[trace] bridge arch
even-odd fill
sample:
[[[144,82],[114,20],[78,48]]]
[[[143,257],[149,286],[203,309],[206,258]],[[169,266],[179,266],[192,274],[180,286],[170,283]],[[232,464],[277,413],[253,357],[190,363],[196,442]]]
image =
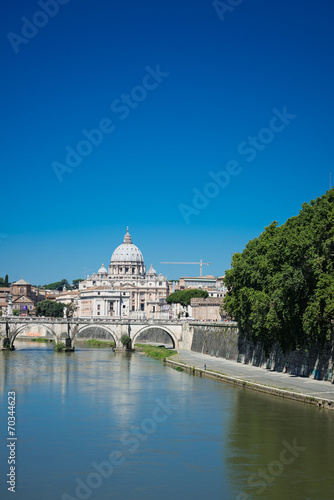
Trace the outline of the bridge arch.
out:
[[[49,332],[54,339],[58,339],[56,334],[47,324],[35,323],[28,323],[22,325],[18,327],[12,332],[9,334],[10,342],[10,346],[13,347],[15,339],[19,334],[24,332],[24,330],[28,328],[30,329],[35,327],[39,328],[42,327]],[[29,338],[29,336],[26,337]]]
[[[170,329],[165,326],[155,325],[156,324],[152,325],[149,325],[145,326],[137,331],[132,339],[132,346],[134,347],[135,344],[138,340],[139,336],[143,333],[148,330],[155,329],[161,330],[169,335],[173,345],[173,348],[177,347],[177,343],[178,343],[177,339],[175,335]]]
[[[109,326],[103,325],[91,324],[87,324],[75,329],[72,339],[73,341],[78,340],[82,340],[96,338],[100,340],[114,341],[117,346],[118,337],[117,334],[108,327]],[[89,330],[94,330],[96,331],[92,334],[96,336],[91,336],[87,335]],[[105,332],[105,335],[99,333],[95,330],[100,330],[101,332]],[[85,333],[86,331],[86,335],[82,335]]]

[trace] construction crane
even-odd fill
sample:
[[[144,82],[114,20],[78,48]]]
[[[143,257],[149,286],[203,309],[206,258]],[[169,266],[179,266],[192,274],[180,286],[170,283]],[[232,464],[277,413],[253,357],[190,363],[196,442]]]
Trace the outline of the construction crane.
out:
[[[182,264],[198,265],[199,263],[200,267],[200,277],[202,277],[202,266],[205,265],[210,265],[210,263],[203,263],[201,258],[200,262],[160,262],[160,264]]]

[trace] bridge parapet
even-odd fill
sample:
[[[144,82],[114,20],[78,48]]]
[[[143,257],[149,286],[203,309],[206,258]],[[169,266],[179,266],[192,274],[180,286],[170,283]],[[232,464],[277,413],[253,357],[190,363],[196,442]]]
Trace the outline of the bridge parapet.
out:
[[[190,337],[184,334],[190,329],[187,321],[179,319],[171,320],[147,319],[136,319],[126,318],[122,319],[110,318],[54,318],[32,317],[17,317],[13,316],[0,318],[0,336],[3,346],[9,339],[11,347],[13,347],[15,338],[19,335],[26,335],[28,330],[30,336],[32,331],[36,326],[37,336],[41,335],[42,328],[42,336],[48,335],[55,339],[56,343],[63,341],[66,339],[73,341],[88,338],[97,334],[94,329],[104,330],[104,335],[115,341],[117,348],[121,346],[121,339],[124,334],[129,335],[133,342],[143,333],[151,328],[164,330],[170,337],[175,347],[183,347],[184,341]]]

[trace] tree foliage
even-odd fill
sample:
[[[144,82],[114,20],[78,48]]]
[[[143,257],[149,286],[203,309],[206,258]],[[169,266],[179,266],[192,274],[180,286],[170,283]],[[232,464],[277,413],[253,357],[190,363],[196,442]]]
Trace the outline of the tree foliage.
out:
[[[45,301],[38,302],[35,307],[35,313],[37,316],[56,317],[63,317],[63,311],[64,307],[67,307],[66,304],[58,302],[47,300],[43,300]]]
[[[67,289],[71,288],[71,286],[66,279],[62,279],[61,281],[48,284],[44,285],[44,289],[45,288],[48,290],[55,290],[62,291],[64,286],[66,286]]]
[[[75,289],[76,287],[76,290],[79,286],[79,283],[85,280],[83,279],[74,279],[76,280],[72,280],[72,283]]]
[[[126,347],[131,343],[131,339],[128,335],[124,334],[121,338],[121,342],[124,347]]]
[[[0,278],[0,287],[9,287],[9,281],[8,274],[6,274],[5,279],[1,277]]]
[[[167,297],[166,302],[169,304],[175,303],[179,303],[183,306],[187,306],[190,305],[191,298],[196,297],[200,297],[204,298],[208,297],[208,292],[203,290],[197,289],[186,289],[188,290],[183,290],[177,291],[173,293]]]
[[[276,341],[284,351],[310,346],[315,342],[323,343],[332,337],[334,322],[334,188],[320,198],[303,204],[299,215],[288,219],[286,223],[278,227],[278,222],[271,223],[260,236],[249,242],[243,252],[233,255],[231,270],[226,271],[225,280],[228,292],[224,301],[224,307],[228,313],[236,318],[241,333],[254,342],[261,342],[267,352]]]

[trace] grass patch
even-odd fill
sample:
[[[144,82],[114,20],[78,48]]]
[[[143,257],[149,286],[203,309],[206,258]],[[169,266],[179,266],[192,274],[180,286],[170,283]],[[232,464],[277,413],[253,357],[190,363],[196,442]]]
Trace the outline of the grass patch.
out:
[[[182,367],[178,366],[174,368],[175,370],[179,372],[183,372],[184,370]]]
[[[163,360],[168,357],[172,356],[178,352],[176,351],[171,349],[167,349],[164,347],[153,346],[149,344],[135,344],[135,347],[139,347],[145,354],[146,355],[159,360]]]
[[[87,341],[87,345],[94,347],[106,347],[111,348],[115,347],[115,342],[105,341],[98,340],[94,339],[91,339]]]
[[[53,340],[45,338],[39,337],[41,338],[35,338],[29,339],[33,342],[46,343],[53,342]]]

